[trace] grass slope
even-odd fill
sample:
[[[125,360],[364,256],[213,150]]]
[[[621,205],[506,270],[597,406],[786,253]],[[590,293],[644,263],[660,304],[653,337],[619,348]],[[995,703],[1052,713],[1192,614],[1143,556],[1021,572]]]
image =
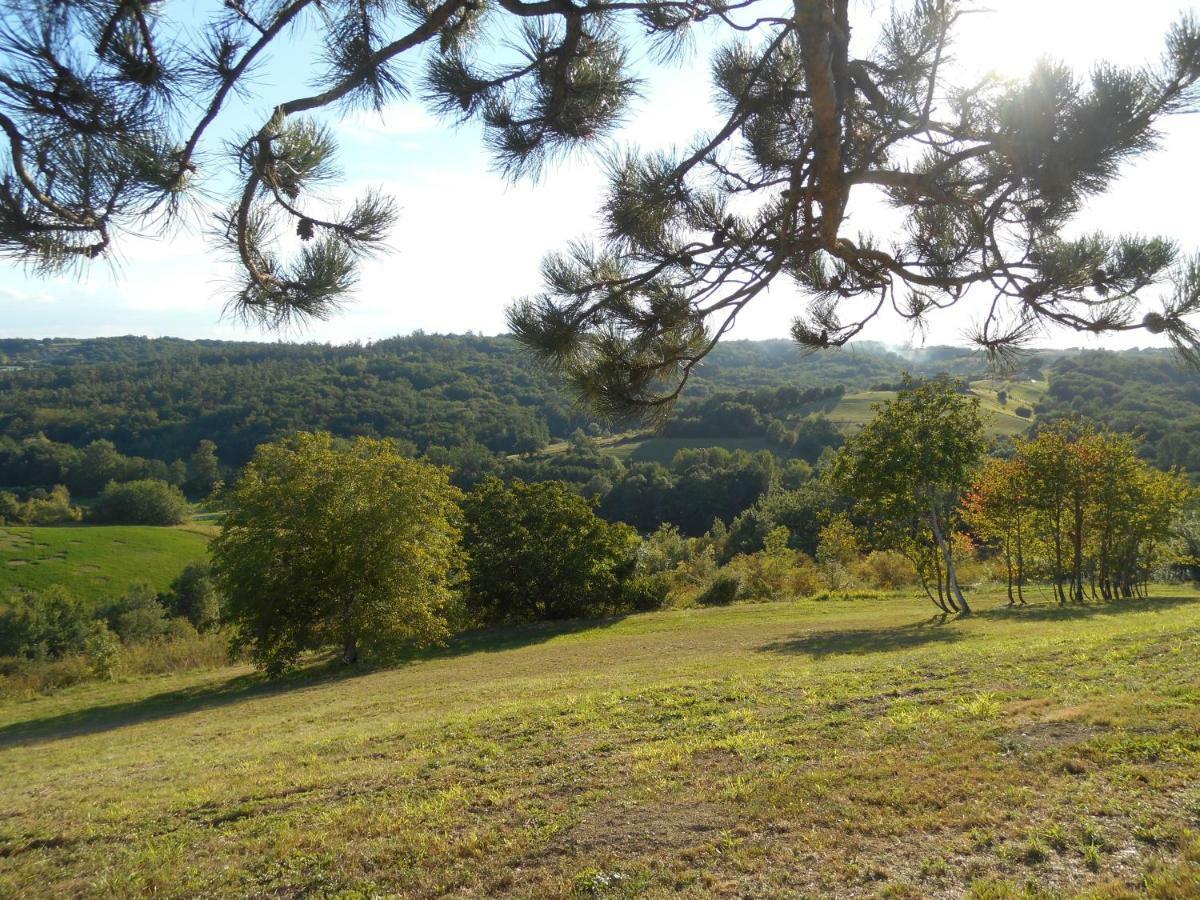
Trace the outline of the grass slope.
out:
[[[63,585],[75,596],[87,601],[122,595],[134,582],[147,582],[160,591],[165,589],[186,564],[204,556],[208,540],[204,526],[177,528],[141,526],[97,526],[15,527],[0,528],[0,597],[15,588],[42,589],[55,584]]]
[[[626,462],[657,462],[667,465],[681,448],[722,447],[729,450],[757,451],[772,448],[764,437],[718,437],[696,438],[660,437],[644,432],[631,432],[596,440],[599,449]],[[1043,380],[1037,382],[996,379],[986,379],[971,382],[971,391],[980,401],[981,411],[989,436],[1017,436],[1025,433],[1033,420],[1016,415],[1019,406],[1033,407],[1046,392],[1047,382]],[[896,397],[895,391],[859,391],[847,393],[840,398],[806,405],[794,411],[806,415],[825,415],[844,432],[854,432],[876,416],[875,406]],[[548,445],[539,452],[543,455],[552,456],[569,450],[569,442],[559,441]],[[999,402],[997,395],[1001,389],[1009,395],[1005,404]]]
[[[1059,895],[1195,897],[1200,891],[1200,604],[1195,591],[1111,607],[1005,611],[992,596],[970,620],[939,622],[916,600],[799,602],[638,615],[585,627],[531,628],[461,641],[447,653],[355,677],[313,674],[271,686],[239,668],[77,688],[0,711],[0,895],[320,896],[855,896],[992,898]]]

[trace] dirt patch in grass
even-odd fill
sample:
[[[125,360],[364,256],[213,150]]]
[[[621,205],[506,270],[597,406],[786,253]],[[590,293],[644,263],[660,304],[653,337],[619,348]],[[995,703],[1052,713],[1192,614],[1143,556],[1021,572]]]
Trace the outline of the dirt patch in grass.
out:
[[[635,856],[667,850],[679,850],[706,843],[722,831],[734,827],[734,819],[714,804],[678,803],[651,800],[643,802],[622,801],[603,805],[588,811],[575,826],[566,831],[547,849],[566,854],[615,854],[623,856]]]
[[[23,566],[28,564],[28,560],[17,558],[19,559],[11,559],[7,561],[7,565],[11,567]]]
[[[1086,742],[1104,730],[1094,725],[1074,719],[1033,721],[1005,734],[1005,742],[1015,745],[1023,749],[1033,749],[1038,750],[1062,747]]]

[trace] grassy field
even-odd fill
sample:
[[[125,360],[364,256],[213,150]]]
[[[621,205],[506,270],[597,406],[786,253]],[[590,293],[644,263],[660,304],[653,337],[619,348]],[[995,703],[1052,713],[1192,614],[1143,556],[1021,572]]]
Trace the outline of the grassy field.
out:
[[[192,527],[106,526],[12,527],[0,528],[0,597],[17,587],[40,589],[59,583],[80,599],[93,600],[122,595],[134,582],[147,582],[159,590],[164,590],[186,564],[204,556],[211,527],[200,525]]]
[[[679,449],[717,446],[732,450],[756,451],[771,448],[771,444],[763,437],[736,438],[732,437],[684,438],[659,437],[649,433],[631,432],[597,439],[596,443],[601,451],[617,457],[626,462],[657,462],[668,465]],[[1014,436],[1022,434],[1029,428],[1032,419],[1018,416],[1015,410],[1022,405],[1032,408],[1045,393],[1047,382],[1043,380],[1036,382],[986,379],[971,382],[972,393],[980,399],[981,410],[989,434],[993,436]],[[803,407],[794,412],[809,415],[824,414],[844,432],[855,431],[874,417],[876,405],[895,397],[895,391],[859,391]],[[544,456],[565,453],[569,447],[568,441],[550,443],[540,451]],[[1001,404],[996,396],[1001,389],[1008,393],[1007,403]]]
[[[462,639],[446,652],[355,677],[317,670],[271,686],[243,667],[79,687],[0,708],[0,896],[503,896],[976,897],[1200,897],[1200,594],[1163,588],[1155,599],[1106,607],[1004,611],[998,597],[975,596],[979,615],[942,622],[916,599],[813,601],[650,613],[585,626],[531,628]]]
[[[1018,416],[1015,411],[1019,406],[1026,405],[1032,408],[1045,391],[1047,382],[1018,382],[999,380],[983,380],[971,382],[971,392],[979,398],[981,411],[989,433],[994,436],[1004,435],[1013,436],[1025,432],[1031,423],[1031,419]],[[845,394],[836,405],[813,406],[812,412],[821,412],[844,430],[856,430],[875,416],[874,405],[895,398],[895,391],[864,391]],[[1008,395],[1007,403],[1001,405],[997,397],[998,391],[1004,389]]]

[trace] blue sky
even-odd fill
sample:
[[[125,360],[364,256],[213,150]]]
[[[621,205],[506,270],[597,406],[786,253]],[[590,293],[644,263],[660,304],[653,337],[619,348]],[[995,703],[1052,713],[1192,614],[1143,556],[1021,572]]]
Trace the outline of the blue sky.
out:
[[[168,237],[124,237],[115,265],[95,265],[81,278],[36,279],[15,268],[0,268],[0,335],[33,337],[132,334],[333,341],[371,340],[416,330],[501,332],[506,304],[539,288],[538,264],[545,253],[594,230],[603,183],[594,157],[580,156],[550,168],[539,184],[509,184],[494,174],[475,128],[452,129],[428,115],[417,102],[405,101],[390,107],[384,116],[357,114],[337,125],[347,179],[337,194],[349,197],[364,185],[381,185],[396,197],[402,212],[387,255],[366,265],[357,295],[340,315],[280,336],[221,318],[231,270],[205,239],[198,221]],[[1016,77],[1042,55],[1058,56],[1083,71],[1098,57],[1132,65],[1157,58],[1166,26],[1186,6],[1163,0],[1141,0],[1133,17],[1128,3],[1111,0],[996,0],[989,11],[967,17],[955,52],[965,74],[994,70]],[[1078,227],[1162,234],[1175,238],[1187,252],[1200,252],[1200,194],[1193,161],[1200,159],[1200,116],[1171,119],[1165,133],[1164,149],[1130,166],[1119,187],[1092,204]],[[612,143],[648,149],[684,144],[713,121],[705,53],[680,67],[647,69],[650,87]],[[260,76],[261,100],[229,111],[216,138],[261,119],[273,99],[303,92],[303,48],[276,57]],[[791,290],[773,289],[740,318],[733,338],[782,337],[802,304]],[[930,343],[959,343],[976,312],[966,305],[936,320],[926,339]],[[911,337],[903,323],[883,318],[863,337],[901,344]],[[1145,334],[1131,338],[1092,340],[1091,345],[1125,346],[1151,343]],[[1075,346],[1087,343],[1076,334],[1057,333],[1046,343]],[[872,229],[872,213],[866,209],[852,228]],[[177,0],[174,9],[193,7]]]

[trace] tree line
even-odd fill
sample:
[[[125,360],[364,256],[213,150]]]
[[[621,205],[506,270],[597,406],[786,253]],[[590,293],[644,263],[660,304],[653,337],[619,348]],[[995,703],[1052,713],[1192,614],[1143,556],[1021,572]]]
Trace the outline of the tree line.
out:
[[[1064,421],[1041,432],[1034,438],[1018,441],[1012,457],[988,460],[966,499],[966,517],[979,534],[997,543],[1004,557],[1009,601],[1025,604],[1024,587],[1030,579],[1050,580],[1059,604],[1095,599],[1110,600],[1144,594],[1171,530],[1193,492],[1189,481],[1178,472],[1156,470],[1139,457],[1134,440],[1128,435],[1101,430],[1087,422]]]
[[[977,399],[946,378],[905,383],[895,399],[880,404],[874,419],[814,468],[797,459],[790,483],[759,481],[760,494],[738,514],[690,533],[667,521],[644,531],[600,515],[605,500],[561,479],[484,474],[466,489],[455,484],[451,469],[412,455],[396,440],[301,433],[264,445],[220,496],[226,515],[212,547],[212,568],[188,568],[166,594],[154,598],[139,590],[92,609],[57,593],[21,593],[0,602],[0,619],[9,638],[0,651],[26,657],[98,654],[111,644],[155,640],[220,625],[235,647],[275,675],[295,665],[308,651],[336,648],[342,660],[387,659],[475,627],[599,616],[654,609],[667,604],[712,604],[920,585],[942,613],[971,613],[970,587],[997,579],[1007,584],[1011,605],[1024,605],[1031,585],[1049,583],[1059,604],[1122,600],[1145,593],[1148,582],[1178,566],[1193,566],[1200,543],[1194,491],[1185,476],[1148,467],[1131,438],[1082,422],[1060,423],[989,456]],[[673,465],[685,482],[733,464],[775,478],[773,455],[698,449],[680,451]],[[585,436],[576,436],[574,453],[600,456]]]

